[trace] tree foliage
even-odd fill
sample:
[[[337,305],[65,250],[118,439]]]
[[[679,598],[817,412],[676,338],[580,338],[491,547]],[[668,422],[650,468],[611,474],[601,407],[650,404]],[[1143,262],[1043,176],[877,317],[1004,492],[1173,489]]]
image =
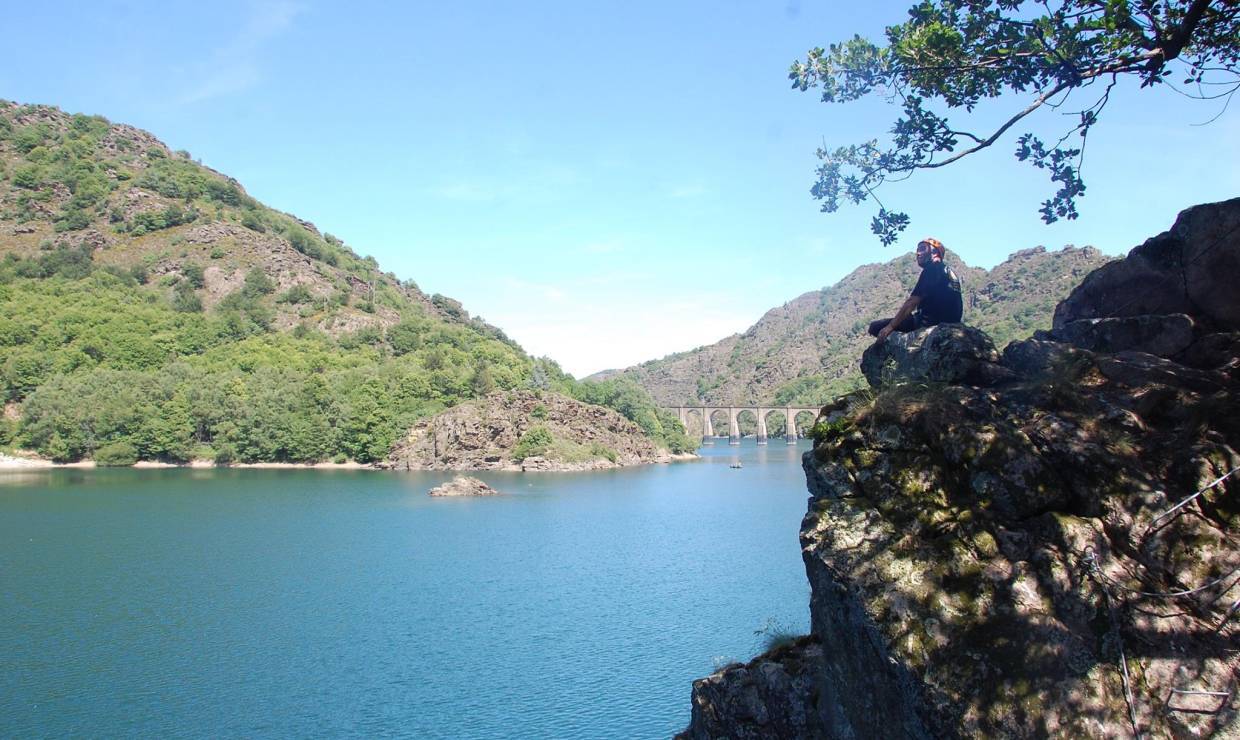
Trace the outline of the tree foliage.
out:
[[[908,21],[887,28],[885,47],[859,37],[810,51],[805,59],[792,64],[789,76],[795,89],[821,88],[823,103],[849,102],[877,93],[902,109],[885,143],[874,140],[851,146],[818,149],[817,179],[811,190],[824,212],[835,212],[841,199],[858,204],[873,198],[879,207],[871,228],[886,246],[908,225],[908,214],[886,208],[874,193],[886,181],[903,179],[919,170],[939,168],[993,145],[1026,117],[1044,108],[1062,109],[1073,96],[1089,95],[1072,114],[1071,123],[1059,140],[1049,144],[1030,132],[1017,137],[1016,158],[1046,171],[1057,190],[1039,208],[1045,223],[1077,217],[1076,200],[1086,192],[1080,169],[1086,138],[1107,106],[1112,88],[1126,78],[1145,86],[1167,85],[1189,97],[1207,100],[1229,99],[1240,86],[1240,4],[1230,0],[1060,0],[1051,3],[1016,0],[927,0],[910,8]],[[1025,101],[992,131],[971,131],[949,121],[944,111],[972,113],[984,100],[1017,96]]]

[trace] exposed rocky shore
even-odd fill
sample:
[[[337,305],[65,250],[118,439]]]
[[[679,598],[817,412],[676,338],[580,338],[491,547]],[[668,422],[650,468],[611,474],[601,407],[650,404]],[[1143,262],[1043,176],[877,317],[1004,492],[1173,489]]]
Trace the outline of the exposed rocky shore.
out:
[[[1240,435],[1240,212],[1240,199],[1185,210],[1171,230],[1134,249],[1126,259],[1097,270],[1057,308],[1053,330],[997,351],[982,331],[949,325],[898,336],[867,351],[864,363],[873,389],[843,397],[824,409],[804,465],[811,497],[800,535],[811,592],[811,639],[694,683],[692,721],[684,737],[1167,737],[1236,736],[1240,557],[1236,536],[1240,487]],[[788,711],[807,718],[789,725]]]
[[[453,408],[416,424],[394,448],[384,467],[414,470],[484,470],[583,471],[671,461],[672,454],[655,446],[636,424],[614,411],[549,392],[513,391],[497,393]]]

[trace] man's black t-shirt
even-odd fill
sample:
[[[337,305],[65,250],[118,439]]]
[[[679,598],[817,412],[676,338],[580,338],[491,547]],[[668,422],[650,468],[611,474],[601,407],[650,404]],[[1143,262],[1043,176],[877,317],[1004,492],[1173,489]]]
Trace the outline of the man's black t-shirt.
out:
[[[922,298],[917,308],[921,317],[919,324],[924,325],[960,322],[962,317],[962,299],[960,279],[943,262],[932,262],[924,267],[911,295]]]

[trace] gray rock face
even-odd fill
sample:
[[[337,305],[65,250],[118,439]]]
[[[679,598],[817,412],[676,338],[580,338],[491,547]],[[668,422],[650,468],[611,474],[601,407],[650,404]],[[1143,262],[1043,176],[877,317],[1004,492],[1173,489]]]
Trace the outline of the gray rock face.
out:
[[[1048,374],[1058,368],[1062,368],[1076,362],[1090,361],[1092,353],[1067,344],[1046,339],[1032,338],[1027,340],[1011,342],[1003,351],[1003,365],[1020,375],[1028,377],[1036,377]]]
[[[732,740],[796,740],[823,737],[815,709],[817,685],[813,674],[823,658],[823,648],[813,638],[803,638],[791,645],[779,648],[745,665],[729,666],[708,677],[694,682],[692,715],[689,728],[675,737],[682,740],[713,740],[726,737]]]
[[[1240,202],[1240,198],[1217,203],[1196,206],[1182,212],[1170,230],[1152,238],[1132,250],[1126,259],[1108,264],[1091,273],[1056,309],[1053,323],[1055,335],[1062,336],[1067,324],[1084,319],[1149,315],[1184,314],[1220,329],[1240,329],[1240,301],[1235,300],[1236,286],[1240,278]]]
[[[467,476],[459,476],[447,482],[428,491],[428,495],[435,497],[480,496],[500,495],[500,492],[479,479]]]
[[[1172,357],[1187,349],[1194,341],[1194,322],[1187,314],[1164,314],[1075,320],[1064,324],[1058,334],[1066,341],[1078,347],[1092,351],[1113,353],[1127,350],[1143,352],[1163,357]]]
[[[972,379],[990,381],[987,377],[1000,358],[991,340],[984,332],[963,324],[942,324],[906,333],[894,333],[882,342],[876,342],[863,353],[861,364],[862,371],[870,385],[875,388],[906,382],[956,383]]]

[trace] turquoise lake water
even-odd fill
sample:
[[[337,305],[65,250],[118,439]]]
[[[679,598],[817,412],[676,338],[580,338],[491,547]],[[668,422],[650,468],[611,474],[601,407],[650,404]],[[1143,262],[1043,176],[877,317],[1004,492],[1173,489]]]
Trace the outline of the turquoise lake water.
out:
[[[0,473],[0,736],[406,736],[439,738],[659,738],[683,729],[689,719],[691,682],[730,660],[746,660],[764,649],[757,631],[772,624],[807,632],[809,593],[797,539],[808,496],[799,458],[809,445],[757,447],[749,439],[740,447],[705,447],[700,461],[583,474],[478,474],[509,496],[434,500],[425,491],[450,477],[439,473],[290,470],[71,470]]]

